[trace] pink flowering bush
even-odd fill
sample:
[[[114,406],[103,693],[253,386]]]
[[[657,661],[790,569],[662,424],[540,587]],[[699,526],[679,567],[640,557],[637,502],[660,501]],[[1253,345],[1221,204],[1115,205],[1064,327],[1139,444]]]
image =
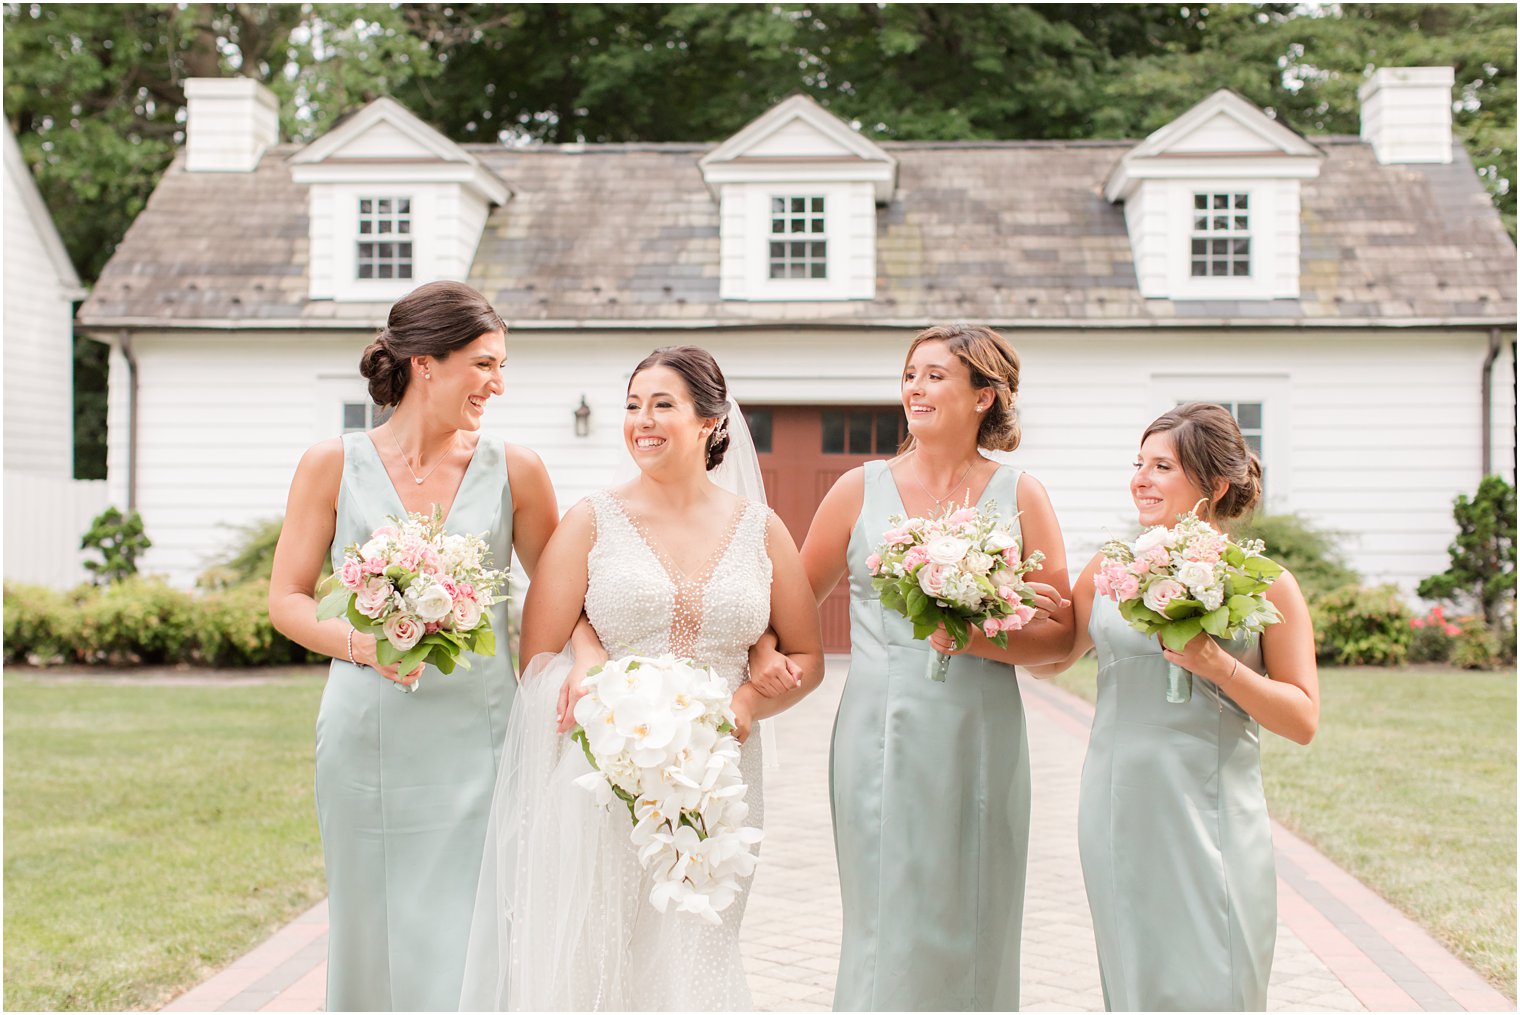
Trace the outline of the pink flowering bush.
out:
[[[319,603],[318,620],[343,616],[360,632],[373,634],[377,640],[377,656],[382,665],[396,664],[403,674],[425,662],[448,674],[457,666],[469,667],[466,651],[490,657],[497,651],[488,608],[497,601],[495,591],[505,583],[506,572],[490,568],[490,551],[481,538],[444,532],[441,511],[435,510],[431,518],[417,513],[378,528],[365,543],[351,545],[329,581],[338,586]]]

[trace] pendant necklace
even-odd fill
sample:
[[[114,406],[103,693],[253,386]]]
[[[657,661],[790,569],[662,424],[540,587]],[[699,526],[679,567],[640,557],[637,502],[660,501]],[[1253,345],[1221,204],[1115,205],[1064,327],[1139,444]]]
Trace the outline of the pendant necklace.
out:
[[[967,477],[971,468],[975,463],[970,461],[961,475],[950,487],[946,494],[937,499],[923,483],[919,477],[916,465],[916,452],[913,473],[914,481],[925,494],[933,502],[934,510],[938,510],[941,504],[952,496],[955,491]]]
[[[420,486],[435,472],[447,458],[457,441],[457,431],[451,442],[450,447],[427,473],[419,478],[416,472],[411,466],[396,434],[392,429],[393,441],[402,457],[403,463],[412,477],[416,485]]]

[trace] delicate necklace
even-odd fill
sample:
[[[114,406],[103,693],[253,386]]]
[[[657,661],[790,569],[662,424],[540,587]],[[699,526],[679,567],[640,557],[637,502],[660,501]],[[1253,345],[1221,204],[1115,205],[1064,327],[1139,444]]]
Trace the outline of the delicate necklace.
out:
[[[955,491],[966,478],[974,462],[968,462],[966,468],[958,479],[952,483],[946,494],[940,497],[935,497],[932,493],[923,483],[919,477],[916,465],[916,454],[912,471],[914,480],[919,487],[933,502],[934,509],[938,509],[941,504],[952,496]]]
[[[445,451],[432,468],[426,474],[419,478],[410,464],[397,436],[393,428],[392,433],[393,440],[400,454],[406,467],[417,485],[422,485],[441,465],[447,458],[457,442],[457,431],[451,440],[449,449]]]

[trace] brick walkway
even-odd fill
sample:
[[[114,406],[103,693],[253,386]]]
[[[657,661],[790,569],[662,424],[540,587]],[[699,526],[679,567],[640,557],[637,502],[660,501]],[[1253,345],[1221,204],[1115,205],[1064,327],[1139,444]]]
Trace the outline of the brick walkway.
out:
[[[1279,933],[1269,995],[1272,1011],[1327,1011],[1514,1010],[1514,1006],[1417,926],[1300,839],[1274,824],[1279,880]],[[784,765],[767,776],[767,838],[743,929],[742,947],[755,1004],[762,1011],[810,1011],[830,1008],[839,952],[840,906],[827,798],[827,755],[831,725],[847,666],[844,658],[831,658],[825,686],[777,725]],[[1027,1011],[1102,1011],[1102,996],[1076,845],[1076,802],[1091,710],[1086,703],[1052,686],[1021,678],[1027,709],[1035,794],[1022,955],[1022,1002]],[[166,1006],[171,1011],[318,1011],[324,998],[326,910],[323,902],[223,971]]]

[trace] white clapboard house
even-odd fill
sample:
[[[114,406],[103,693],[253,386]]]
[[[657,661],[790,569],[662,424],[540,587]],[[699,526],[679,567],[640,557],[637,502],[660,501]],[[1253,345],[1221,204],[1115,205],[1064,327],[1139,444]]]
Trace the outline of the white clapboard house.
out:
[[[106,506],[105,481],[74,481],[72,376],[73,372],[73,305],[86,294],[8,124],[3,131],[3,388],[4,578],[67,587],[88,577],[80,562],[79,543],[92,518]]]
[[[1514,476],[1515,248],[1452,130],[1449,68],[1380,69],[1362,88],[1362,136],[1301,137],[1232,92],[1218,91],[1143,141],[872,143],[806,97],[790,97],[720,144],[457,145],[390,99],[377,99],[307,146],[279,143],[274,98],[250,79],[190,81],[188,141],[81,308],[80,327],[112,347],[110,481],[114,498],[141,510],[154,545],[145,565],[188,583],[228,535],[227,525],[279,515],[296,459],[311,442],[373,421],[356,360],[396,298],[426,279],[463,278],[487,294],[510,324],[508,392],[488,409],[487,430],[538,450],[565,506],[611,479],[621,457],[621,398],[632,366],[654,346],[691,342],[712,349],[754,424],[774,505],[800,538],[819,496],[843,469],[892,451],[902,431],[897,382],[910,336],[928,323],[966,319],[999,327],[1021,352],[1024,444],[1011,458],[1048,485],[1076,563],[1132,523],[1126,484],[1140,430],[1178,400],[1216,400],[1230,407],[1265,463],[1268,505],[1344,533],[1350,562],[1370,580],[1412,585],[1444,565],[1453,498],[1491,471]],[[837,604],[826,613],[831,645],[847,636]]]

